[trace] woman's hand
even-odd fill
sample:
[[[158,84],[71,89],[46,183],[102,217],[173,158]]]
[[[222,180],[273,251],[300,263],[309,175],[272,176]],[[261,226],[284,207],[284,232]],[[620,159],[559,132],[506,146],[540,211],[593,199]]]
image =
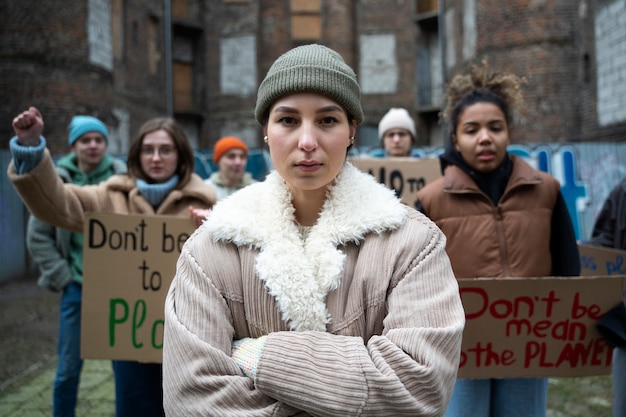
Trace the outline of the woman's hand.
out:
[[[39,138],[42,134],[44,125],[43,118],[39,110],[35,107],[31,106],[28,110],[24,111],[13,119],[12,124],[15,133],[18,139],[18,144],[22,146],[38,146],[40,142]]]
[[[211,210],[209,209],[195,208],[191,206],[189,206],[189,212],[191,217],[193,221],[196,226],[200,226],[207,219],[210,214]]]

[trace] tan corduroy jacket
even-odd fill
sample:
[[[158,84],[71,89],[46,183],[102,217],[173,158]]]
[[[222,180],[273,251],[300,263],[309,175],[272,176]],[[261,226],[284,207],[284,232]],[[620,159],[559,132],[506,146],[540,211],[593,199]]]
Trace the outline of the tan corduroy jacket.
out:
[[[8,176],[31,213],[44,222],[76,232],[83,232],[83,226],[85,213],[145,214],[153,214],[189,217],[188,207],[192,205],[199,208],[211,208],[216,200],[215,191],[194,173],[189,181],[180,189],[175,189],[169,194],[155,211],[151,205],[139,192],[134,179],[124,174],[116,175],[97,185],[78,186],[71,184],[64,184],[56,173],[53,163],[48,151],[46,149],[44,157],[34,169],[28,173],[20,175],[16,173],[13,163],[9,165]]]
[[[457,284],[445,251],[445,238],[435,224],[418,212],[399,203],[392,192],[347,162],[331,190],[318,220],[304,243],[299,236],[289,192],[281,177],[275,171],[262,183],[252,184],[218,203],[207,221],[187,241],[178,262],[176,274],[166,301],[163,367],[164,373],[164,404],[167,416],[441,416],[447,406],[457,374],[464,317]],[[257,338],[267,334],[254,381],[244,375],[230,356],[232,341],[245,337]]]

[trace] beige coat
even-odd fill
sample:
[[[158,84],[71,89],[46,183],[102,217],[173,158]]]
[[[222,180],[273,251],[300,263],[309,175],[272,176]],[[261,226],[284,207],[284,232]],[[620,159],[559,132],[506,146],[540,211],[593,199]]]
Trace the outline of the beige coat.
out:
[[[290,194],[282,179],[274,171],[264,182],[250,185],[217,204],[210,218],[187,241],[178,262],[177,271],[166,301],[163,368],[164,372],[164,404],[167,416],[442,416],[450,397],[457,373],[464,319],[457,283],[445,251],[445,236],[423,215],[399,203],[391,191],[347,163],[331,190],[318,220],[304,244],[297,233]],[[232,341],[245,337],[257,338],[268,334],[254,381],[244,375],[230,356]]]
[[[134,179],[124,174],[116,175],[97,185],[80,186],[63,183],[56,172],[48,151],[46,149],[44,157],[34,169],[26,174],[18,175],[12,162],[9,167],[8,176],[31,213],[44,222],[76,232],[83,232],[85,213],[146,214],[153,214],[189,217],[188,206],[192,205],[199,208],[210,208],[216,200],[215,191],[194,173],[189,182],[180,189],[173,190],[155,211],[149,202],[139,193]]]

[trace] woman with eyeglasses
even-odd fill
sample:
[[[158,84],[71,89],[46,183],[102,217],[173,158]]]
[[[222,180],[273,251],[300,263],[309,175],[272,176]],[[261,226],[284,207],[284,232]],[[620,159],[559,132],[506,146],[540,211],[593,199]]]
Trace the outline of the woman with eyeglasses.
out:
[[[17,191],[33,215],[49,224],[82,233],[86,213],[147,214],[169,215],[181,217],[190,216],[189,207],[210,209],[216,201],[215,191],[194,172],[194,158],[193,151],[181,126],[172,118],[154,118],[143,124],[130,147],[127,159],[128,174],[115,175],[98,185],[80,186],[63,183],[55,172],[54,165],[42,133],[44,125],[43,117],[37,108],[31,107],[14,118],[12,125],[16,136],[9,141],[13,158],[8,174]],[[116,417],[163,416],[162,367],[160,363],[142,363],[131,361],[113,361],[115,380]]]

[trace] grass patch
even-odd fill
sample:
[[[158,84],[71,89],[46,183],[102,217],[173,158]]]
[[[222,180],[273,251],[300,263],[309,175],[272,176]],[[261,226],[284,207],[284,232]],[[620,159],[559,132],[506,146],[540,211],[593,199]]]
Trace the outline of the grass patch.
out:
[[[612,383],[610,375],[605,375],[601,376],[580,377],[564,378],[550,378],[548,392],[548,417],[612,417],[612,411],[613,398],[612,389]]]

